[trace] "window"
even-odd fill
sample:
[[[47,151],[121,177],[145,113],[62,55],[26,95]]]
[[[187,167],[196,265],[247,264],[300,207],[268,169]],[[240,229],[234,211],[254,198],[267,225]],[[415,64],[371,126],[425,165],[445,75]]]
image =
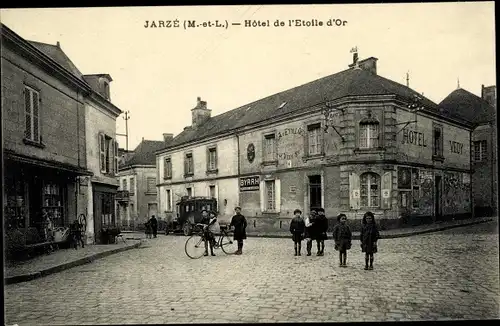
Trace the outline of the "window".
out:
[[[442,157],[443,155],[443,146],[442,127],[440,126],[434,126],[433,129],[433,156],[438,157]]]
[[[207,168],[208,171],[215,171],[217,168],[217,149],[214,147],[208,149]]]
[[[192,197],[192,188],[188,187],[190,188],[186,188],[187,194],[188,197]]]
[[[111,173],[113,166],[116,166],[115,173],[117,172],[117,164],[118,150],[114,148],[117,147],[117,143],[110,137],[102,133],[99,133],[99,141],[100,163],[101,173]],[[112,162],[114,162],[112,167]],[[112,159],[114,156],[114,160]]]
[[[156,193],[156,179],[153,177],[147,177],[147,192],[150,193]]]
[[[360,193],[361,201],[361,206],[366,207],[379,207],[379,200],[380,194],[379,196],[380,191],[379,186],[380,182],[380,178],[377,174],[373,173],[365,173],[361,175],[360,185],[361,185]]]
[[[172,211],[171,193],[171,192],[170,188],[169,190],[168,188],[166,191],[166,211],[170,212],[171,211]]]
[[[164,163],[164,179],[168,179],[172,178],[172,165],[171,158],[165,158]]]
[[[212,198],[216,198],[216,190],[215,185],[210,185],[209,188],[209,196]]]
[[[364,149],[375,148],[379,148],[379,126],[378,122],[361,122],[360,124],[359,147]]]
[[[129,190],[128,187],[127,180],[126,178],[122,180],[123,183],[122,190]]]
[[[264,135],[264,161],[268,162],[277,160],[276,159],[276,141],[275,134]]]
[[[322,136],[323,134],[321,128],[321,127],[320,123],[308,126],[308,151],[309,155],[318,155],[322,154],[323,150],[322,145]]]
[[[268,211],[274,211],[276,208],[275,202],[276,200],[275,187],[275,183],[274,179],[269,181],[265,181],[265,194],[266,198],[265,205],[265,210]]]
[[[24,91],[25,103],[25,138],[32,141],[36,142],[40,142],[40,137],[39,114],[39,93],[33,89],[26,86]]]
[[[190,175],[194,174],[193,159],[192,153],[187,153],[185,156],[185,175]]]
[[[487,159],[487,144],[486,140],[482,140],[480,141],[474,141],[473,144],[473,160],[476,161],[482,161]]]
[[[135,179],[136,178],[132,177],[130,179],[130,195],[133,195],[135,192]]]

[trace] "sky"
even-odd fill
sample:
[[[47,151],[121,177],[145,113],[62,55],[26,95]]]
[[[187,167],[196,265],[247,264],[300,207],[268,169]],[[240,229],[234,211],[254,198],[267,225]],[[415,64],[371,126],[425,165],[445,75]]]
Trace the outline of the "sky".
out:
[[[25,39],[52,44],[59,42],[62,49],[83,74],[107,73],[111,75],[111,101],[123,111],[129,111],[129,150],[134,149],[142,139],[163,140],[163,133],[178,134],[191,123],[191,111],[198,97],[206,101],[214,116],[262,98],[346,69],[352,61],[351,48],[357,47],[360,59],[377,57],[377,74],[405,85],[408,71],[410,87],[437,103],[457,88],[458,80],[460,87],[481,96],[481,85],[496,85],[494,1],[484,2],[389,4],[318,5],[279,5],[172,7],[33,8],[29,9],[1,9],[0,21]],[[195,20],[197,24],[218,20],[228,27],[208,27],[184,28],[185,20]],[[324,26],[289,26],[289,20],[322,21]],[[269,21],[270,27],[245,27],[245,20]],[[157,26],[160,20],[167,24],[179,19],[179,27],[149,27],[154,20]],[[117,118],[117,133],[125,133],[124,114]],[[330,19],[340,22],[342,26],[326,26]],[[117,136],[121,148],[126,146],[125,137]],[[277,20],[286,26],[273,27]]]

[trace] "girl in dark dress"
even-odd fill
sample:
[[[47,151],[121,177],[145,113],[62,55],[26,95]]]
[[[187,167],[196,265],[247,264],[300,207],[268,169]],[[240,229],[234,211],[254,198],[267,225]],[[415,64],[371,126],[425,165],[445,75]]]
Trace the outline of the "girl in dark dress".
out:
[[[303,239],[303,234],[305,230],[305,223],[301,216],[302,213],[300,209],[296,209],[294,212],[295,217],[292,220],[290,224],[290,231],[292,235],[292,239],[294,243],[295,255],[296,256],[300,256],[301,254],[301,242]]]
[[[351,247],[352,234],[349,227],[346,222],[348,217],[344,214],[340,214],[337,218],[339,223],[334,226],[333,233],[333,238],[335,242],[335,250],[339,250],[340,267],[346,267],[347,252]]]
[[[241,210],[240,206],[235,208],[235,213],[236,213],[232,218],[230,225],[230,227],[234,227],[234,234],[233,239],[238,242],[238,250],[234,253],[237,255],[241,255],[242,253],[243,244],[243,240],[247,238],[246,233],[247,222],[245,217],[241,214]]]
[[[325,213],[323,208],[319,208],[317,212],[318,212],[318,215],[316,221],[316,228],[317,233],[316,237],[317,247],[318,253],[317,251],[317,256],[323,256],[324,254],[324,249],[325,245],[324,242],[327,238],[328,223],[328,219],[326,218]]]
[[[373,270],[373,262],[374,258],[373,254],[377,252],[377,241],[380,237],[377,225],[376,226],[374,215],[372,212],[369,211],[364,214],[362,221],[362,227],[360,237],[362,252],[365,252],[365,270]]]

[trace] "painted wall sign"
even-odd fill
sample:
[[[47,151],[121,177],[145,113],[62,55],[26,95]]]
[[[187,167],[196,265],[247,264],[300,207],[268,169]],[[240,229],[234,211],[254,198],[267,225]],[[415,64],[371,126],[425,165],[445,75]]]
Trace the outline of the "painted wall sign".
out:
[[[389,198],[390,196],[390,190],[388,189],[383,189],[382,192],[382,197],[385,198]]]
[[[248,177],[241,177],[239,181],[240,186],[240,190],[241,192],[246,191],[258,191],[260,188],[260,176],[252,176]]]
[[[449,141],[450,147],[452,153],[461,154],[463,153],[463,144],[458,142],[453,141]]]
[[[250,163],[252,163],[254,161],[255,157],[255,147],[253,143],[250,143],[247,148],[247,158]]]
[[[279,153],[278,155],[278,159],[281,160],[291,160],[295,158],[299,157],[300,153],[301,153],[300,150],[298,150],[292,153]]]
[[[360,197],[360,191],[358,190],[353,190],[352,193],[352,198],[359,199]]]
[[[427,147],[427,140],[424,133],[413,131],[405,128],[404,130],[403,128],[403,135],[402,144],[411,144],[416,145],[422,147]]]
[[[279,139],[285,136],[294,135],[302,135],[304,134],[304,130],[302,128],[298,127],[294,128],[286,128],[282,131],[279,131],[278,134],[278,139]]]

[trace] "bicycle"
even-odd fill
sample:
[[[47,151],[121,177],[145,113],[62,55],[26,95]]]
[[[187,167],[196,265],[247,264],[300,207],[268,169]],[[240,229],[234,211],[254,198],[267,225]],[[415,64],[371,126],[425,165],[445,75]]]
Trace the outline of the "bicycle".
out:
[[[196,259],[200,258],[204,255],[205,251],[205,240],[203,228],[206,225],[197,223],[194,227],[199,229],[186,240],[185,247],[185,252],[188,257],[192,259]],[[216,241],[214,241],[213,248],[216,249],[221,248],[224,253],[228,255],[235,254],[236,250],[236,243],[230,237],[227,231],[228,227],[226,226],[220,226],[221,231]]]

